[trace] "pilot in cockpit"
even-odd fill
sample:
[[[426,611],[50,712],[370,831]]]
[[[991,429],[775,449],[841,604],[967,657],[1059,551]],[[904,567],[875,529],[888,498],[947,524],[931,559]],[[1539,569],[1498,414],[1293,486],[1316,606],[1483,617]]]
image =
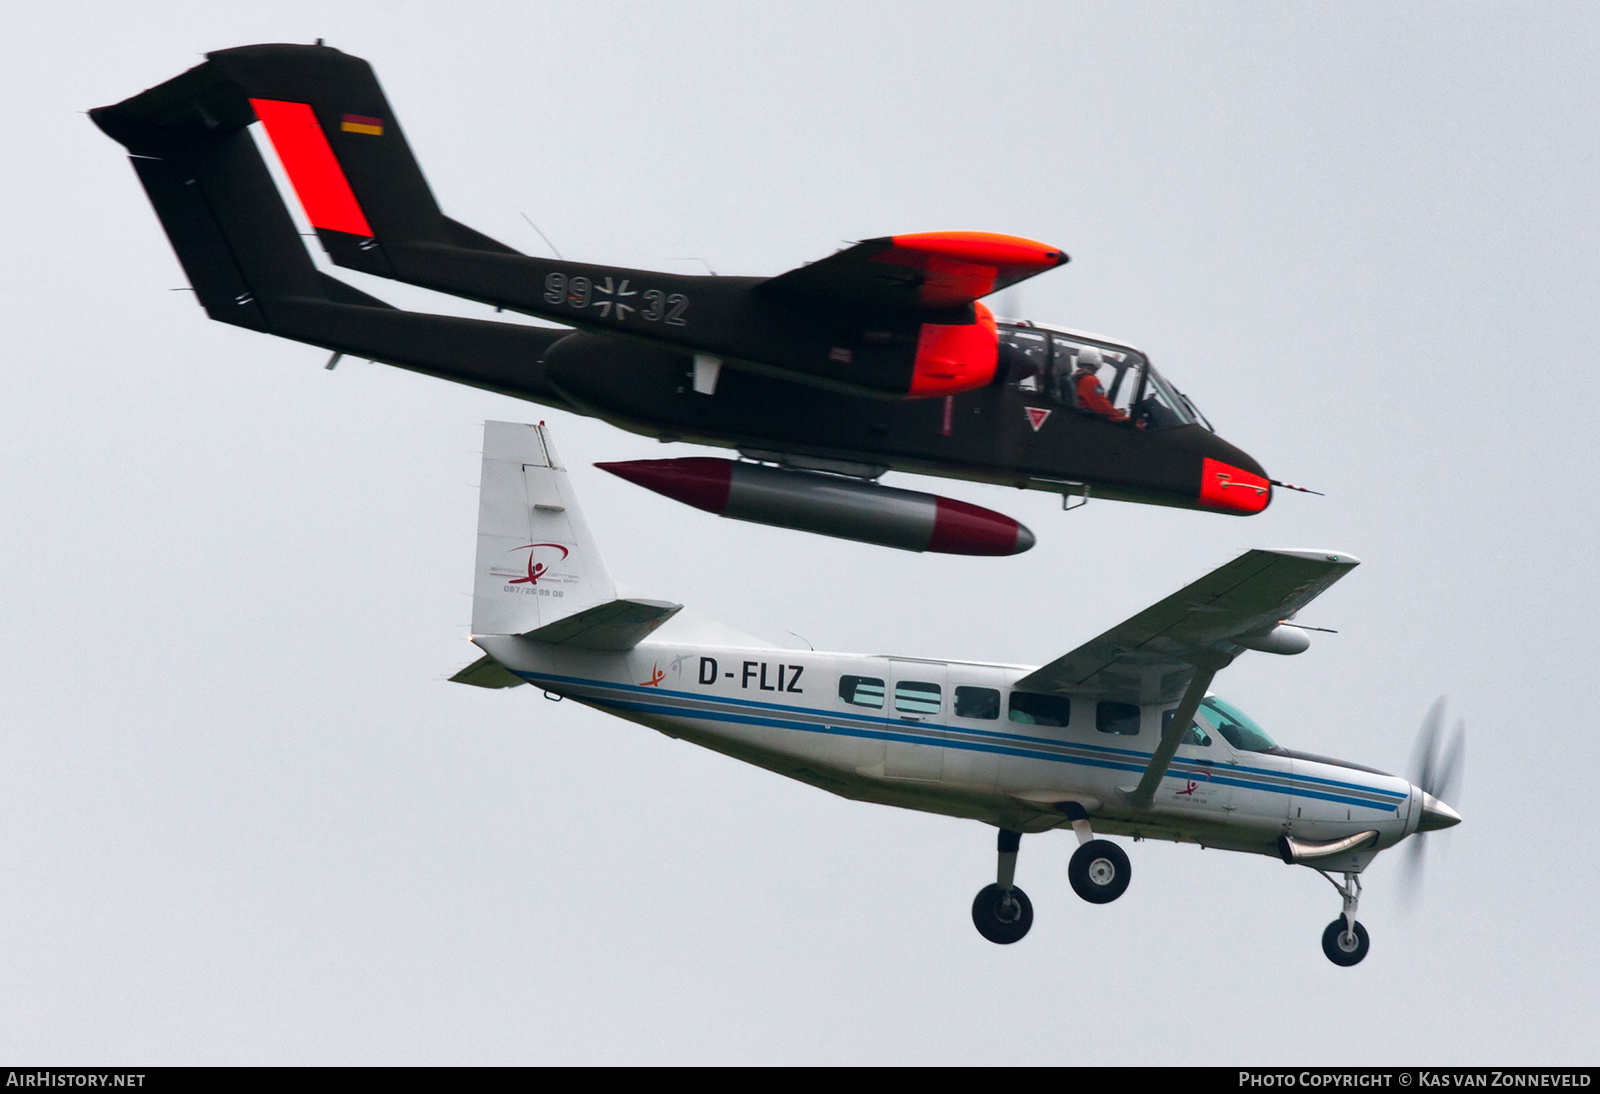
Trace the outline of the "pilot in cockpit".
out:
[[[1118,422],[1126,421],[1129,417],[1127,413],[1113,405],[1106,396],[1105,390],[1099,379],[1098,372],[1104,362],[1099,351],[1092,347],[1082,347],[1076,357],[1076,366],[1071,376],[1072,392],[1072,404],[1076,409]]]

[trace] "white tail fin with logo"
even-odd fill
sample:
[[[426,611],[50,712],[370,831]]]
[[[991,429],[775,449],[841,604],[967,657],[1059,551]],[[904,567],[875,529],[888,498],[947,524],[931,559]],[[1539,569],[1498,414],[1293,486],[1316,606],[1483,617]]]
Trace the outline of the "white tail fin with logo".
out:
[[[487,421],[484,436],[472,625],[474,635],[522,635],[541,641],[599,650],[629,649],[682,607],[668,602],[618,598],[614,582],[607,571],[577,501],[570,479],[554,448],[547,427]]]
[[[616,598],[616,588],[604,565],[546,427],[493,421],[485,422],[472,624],[473,634],[525,634]]]

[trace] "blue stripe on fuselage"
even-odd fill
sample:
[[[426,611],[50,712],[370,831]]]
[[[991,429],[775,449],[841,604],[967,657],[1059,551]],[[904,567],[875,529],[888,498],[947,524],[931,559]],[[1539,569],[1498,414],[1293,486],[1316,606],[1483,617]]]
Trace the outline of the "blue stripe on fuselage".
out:
[[[549,682],[632,694],[641,699],[670,697],[734,710],[688,710],[662,703],[573,696],[599,707],[639,713],[806,732],[954,748],[1112,770],[1143,772],[1153,754],[1136,750],[1053,740],[1012,733],[939,723],[917,723],[935,729],[991,739],[983,743],[912,732],[906,722],[881,716],[848,714],[850,720],[884,727],[879,729],[758,716],[755,711],[810,716],[834,723],[839,713],[814,708],[543,673],[516,671],[516,675],[532,683]],[[1210,782],[1233,787],[1322,800],[1394,812],[1407,795],[1382,788],[1241,765],[1222,765],[1211,759],[1174,758],[1174,768],[1204,766]],[[1356,798],[1319,788],[1323,787],[1382,796],[1387,802]],[[1045,746],[1100,753],[1101,757],[1064,755],[1046,750]],[[1282,785],[1240,778],[1251,773],[1294,785]],[[1188,772],[1169,769],[1166,778],[1189,778]],[[737,713],[740,707],[752,713]]]

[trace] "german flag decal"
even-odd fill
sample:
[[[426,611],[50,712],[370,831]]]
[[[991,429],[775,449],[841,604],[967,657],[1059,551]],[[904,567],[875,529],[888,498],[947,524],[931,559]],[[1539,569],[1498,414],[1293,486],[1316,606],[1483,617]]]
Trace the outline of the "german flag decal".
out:
[[[341,121],[340,131],[376,136],[381,136],[383,132],[383,121],[379,118],[350,114],[343,114]]]

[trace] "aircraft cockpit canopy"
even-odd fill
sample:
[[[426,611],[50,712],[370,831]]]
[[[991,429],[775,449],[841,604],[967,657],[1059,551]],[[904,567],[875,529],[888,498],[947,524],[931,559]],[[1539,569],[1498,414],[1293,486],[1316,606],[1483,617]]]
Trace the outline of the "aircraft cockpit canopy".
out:
[[[1160,430],[1198,424],[1209,430],[1211,426],[1189,400],[1150,366],[1148,360],[1135,349],[1032,326],[1004,324],[999,327],[1000,370],[1003,382],[1024,392],[1035,393],[1062,407],[1148,430]],[[1084,382],[1091,374],[1100,386],[1097,394],[1092,381]]]
[[[1208,696],[1201,702],[1197,717],[1201,729],[1208,726],[1229,742],[1236,750],[1246,752],[1274,752],[1280,750],[1279,746],[1247,715],[1231,704],[1215,696]]]

